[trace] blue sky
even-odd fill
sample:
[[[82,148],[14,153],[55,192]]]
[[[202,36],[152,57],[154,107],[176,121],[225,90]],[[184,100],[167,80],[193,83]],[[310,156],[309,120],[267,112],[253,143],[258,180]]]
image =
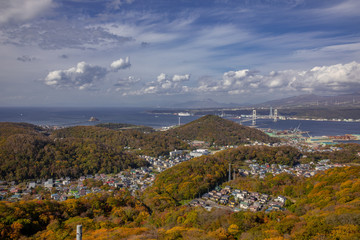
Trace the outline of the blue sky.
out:
[[[180,0],[176,1],[154,0],[12,0],[0,2],[0,106],[167,106],[192,100],[212,99],[224,103],[254,103],[291,96],[312,93],[322,95],[330,95],[350,93],[360,90],[360,16],[360,0],[201,0]]]

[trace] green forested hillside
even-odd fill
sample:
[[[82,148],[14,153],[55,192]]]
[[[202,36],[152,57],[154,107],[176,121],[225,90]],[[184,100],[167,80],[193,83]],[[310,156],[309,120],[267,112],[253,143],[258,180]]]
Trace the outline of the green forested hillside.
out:
[[[167,131],[167,135],[176,136],[183,140],[202,140],[208,142],[212,145],[224,146],[225,145],[240,145],[251,141],[270,142],[277,142],[278,140],[270,137],[259,130],[252,128],[240,125],[232,121],[224,119],[220,117],[212,115],[207,115],[194,121],[174,129]]]
[[[106,173],[115,173],[130,167],[137,167],[146,165],[146,162],[133,153],[126,151],[123,144],[116,144],[113,142],[100,141],[93,136],[89,136],[94,132],[88,131],[83,136],[63,137],[48,136],[42,133],[44,130],[29,124],[9,124],[5,123],[0,125],[1,138],[0,147],[0,178],[4,180],[11,180],[40,179],[52,177],[78,177],[85,174]],[[106,134],[102,136],[106,138]]]
[[[39,127],[31,124],[25,123],[20,123],[4,122],[0,122],[0,144],[6,140],[9,136],[17,134],[25,134],[33,136],[36,136],[43,135],[39,132],[43,130]]]
[[[153,132],[156,130],[150,127],[144,126],[140,126],[131,124],[117,123],[101,123],[96,125],[98,127],[106,128],[116,130],[130,130],[135,129],[144,132]]]
[[[360,163],[360,155],[358,154],[360,151],[360,144],[352,143],[343,143],[337,145],[342,149],[338,151],[317,152],[309,153],[306,154],[308,160],[311,161],[317,161],[321,159],[330,159],[335,163]]]
[[[175,137],[167,135],[161,132],[144,133],[138,130],[114,130],[106,128],[90,126],[77,126],[61,129],[53,132],[51,136],[53,138],[81,138],[81,139],[85,138],[94,140],[94,141],[112,146],[121,146],[136,150],[136,153],[154,156],[166,155],[175,149],[188,149],[188,144]]]
[[[256,129],[240,126],[230,121],[214,116],[206,116],[200,119],[174,130],[163,132],[153,132],[148,129],[144,132],[137,129],[116,130],[120,125],[109,124],[103,127],[95,126],[82,126],[70,127],[49,132],[34,125],[23,123],[0,123],[0,178],[8,180],[18,180],[53,177],[62,177],[66,176],[75,177],[86,174],[103,173],[115,173],[127,168],[146,165],[144,161],[139,159],[136,155],[141,154],[153,156],[167,155],[171,151],[175,149],[189,149],[189,145],[182,140],[202,140],[209,141],[218,145],[228,145],[245,143],[250,140],[267,141],[275,141]]]

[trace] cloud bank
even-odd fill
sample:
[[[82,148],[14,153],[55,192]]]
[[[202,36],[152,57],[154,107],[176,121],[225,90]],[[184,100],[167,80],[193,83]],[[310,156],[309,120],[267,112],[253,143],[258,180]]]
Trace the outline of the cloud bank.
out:
[[[127,76],[129,77],[118,79],[118,80],[115,85],[114,83],[115,91],[120,92],[122,91],[131,89],[132,86],[141,81],[140,80],[140,79],[133,76]]]
[[[162,73],[156,78],[158,79],[147,84],[147,86],[139,90],[134,91],[127,93],[123,94],[126,95],[139,95],[148,94],[167,95],[180,94],[188,91],[188,87],[181,84],[184,82],[186,82],[190,80],[190,74],[181,75],[177,75],[177,74],[170,77],[164,73]]]
[[[100,66],[94,66],[89,64],[85,62],[79,62],[76,67],[73,67],[66,70],[57,70],[49,72],[44,81],[45,84],[56,88],[79,89],[80,90],[89,90],[93,88],[96,84],[104,80],[107,75],[112,72],[116,72],[120,70],[128,68],[131,66],[130,61],[128,56],[125,60],[121,58],[111,63],[110,69],[105,68]],[[133,77],[129,77],[127,81],[123,80],[119,80],[118,85],[122,82],[127,86],[131,83],[135,82]]]
[[[315,67],[309,70],[303,71],[290,70],[278,71],[273,71],[266,75],[262,75],[254,71],[251,71],[247,69],[235,71],[230,71],[225,73],[220,81],[200,81],[199,86],[194,90],[197,92],[221,92],[229,94],[244,94],[254,92],[269,92],[280,91],[289,93],[292,92],[323,93],[342,93],[352,91],[356,91],[360,89],[360,64],[356,62],[352,62],[345,64],[338,64],[329,66]]]
[[[52,0],[13,0],[9,1],[0,1],[0,24],[2,24],[11,21],[23,21],[31,19],[43,13],[52,6]]]
[[[94,84],[103,79],[106,75],[108,71],[107,69],[99,66],[93,66],[84,62],[79,62],[76,67],[73,67],[66,70],[58,70],[50,72],[45,79],[45,84],[51,86],[59,88],[73,88],[81,90],[91,89],[94,85]]]
[[[323,94],[343,93],[352,92],[360,90],[360,64],[356,62],[352,62],[345,64],[339,64],[328,66],[316,66],[311,69],[302,71],[294,70],[272,71],[266,75],[260,74],[259,72],[246,69],[225,72],[220,80],[209,77],[203,77],[199,79],[197,86],[191,86],[187,85],[190,81],[190,74],[181,75],[177,74],[170,76],[164,73],[159,74],[156,80],[147,83],[143,82],[143,87],[137,89],[137,85],[141,86],[141,79],[133,76],[118,79],[114,85],[116,92],[123,92],[122,95],[174,95],[187,93],[194,94],[200,94],[204,93],[208,94],[239,95],[249,95],[262,93],[266,94],[275,92],[286,94],[314,93]],[[44,80],[45,84],[57,88],[63,88],[85,90],[91,90],[99,83],[104,80],[109,73],[113,73],[131,66],[129,57],[112,62],[109,69],[99,66],[93,66],[84,62],[79,62],[76,67],[73,67],[66,70],[58,70],[50,72]]]

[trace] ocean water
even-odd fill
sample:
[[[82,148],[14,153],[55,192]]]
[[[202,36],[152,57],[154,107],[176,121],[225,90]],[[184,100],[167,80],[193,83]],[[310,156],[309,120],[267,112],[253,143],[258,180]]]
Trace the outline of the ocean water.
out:
[[[257,119],[255,127],[260,128],[267,128],[279,130],[291,130],[297,128],[302,131],[308,131],[310,136],[338,136],[348,134],[360,134],[360,122],[348,122],[326,121],[299,120],[279,120],[275,122],[269,119]],[[251,121],[242,124],[249,126],[251,125]]]
[[[99,123],[125,123],[149,126],[154,128],[158,128],[176,125],[179,123],[179,117],[171,114],[153,114],[148,112],[155,109],[143,108],[26,108],[16,107],[6,108],[2,107],[0,110],[0,122],[25,122],[37,125],[60,126],[91,125],[95,125]],[[303,131],[309,131],[310,136],[334,136],[348,134],[360,134],[360,122],[304,121],[306,120],[280,120],[276,122],[265,119],[258,119],[256,122],[256,127],[261,128],[268,128],[280,130],[285,130],[298,128]],[[202,116],[185,116],[180,118],[181,124],[187,123],[197,119]],[[92,117],[99,119],[96,123],[87,121]],[[242,123],[243,125],[251,125],[251,121]],[[233,121],[238,122],[238,120]]]
[[[101,123],[124,123],[149,126],[154,128],[158,128],[176,125],[179,123],[179,117],[171,114],[162,114],[158,115],[149,113],[153,109],[137,108],[26,108],[20,107],[4,108],[0,108],[0,122],[24,122],[37,125],[58,126],[93,125]],[[192,121],[200,117],[201,116],[190,116],[188,117],[181,117],[180,122],[182,124]],[[100,121],[92,122],[88,121],[92,117],[96,118]]]

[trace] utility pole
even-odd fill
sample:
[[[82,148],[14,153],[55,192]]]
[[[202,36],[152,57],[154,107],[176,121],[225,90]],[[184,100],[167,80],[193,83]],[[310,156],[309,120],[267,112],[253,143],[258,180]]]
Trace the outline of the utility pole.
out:
[[[229,172],[228,181],[231,181],[231,163],[229,163]]]
[[[76,240],[82,240],[82,225],[77,225],[77,229]]]

